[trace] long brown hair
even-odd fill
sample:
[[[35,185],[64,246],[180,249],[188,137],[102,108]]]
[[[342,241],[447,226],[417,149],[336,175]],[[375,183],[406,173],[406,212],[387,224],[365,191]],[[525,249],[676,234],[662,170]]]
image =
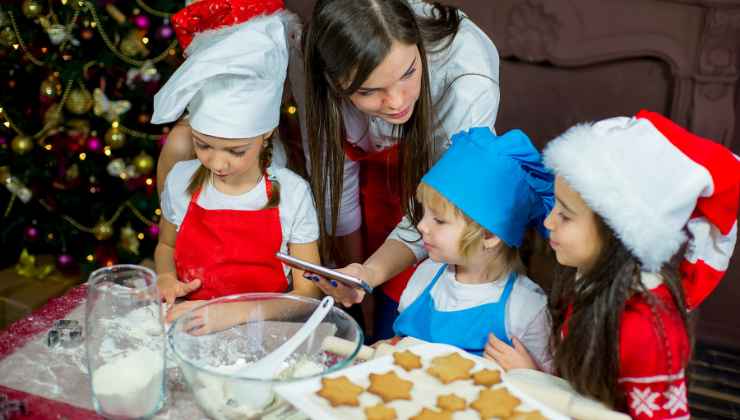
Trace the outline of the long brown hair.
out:
[[[321,235],[321,251],[324,258],[335,258],[342,253],[334,242],[343,183],[344,156],[343,143],[346,134],[341,111],[342,103],[359,88],[388,54],[394,41],[419,47],[422,66],[421,91],[411,118],[403,125],[395,127],[393,135],[403,140],[399,142],[399,171],[400,197],[404,212],[415,225],[421,218],[421,209],[414,197],[415,189],[424,173],[429,169],[433,154],[432,137],[435,124],[427,60],[427,44],[443,49],[451,43],[460,25],[460,16],[456,8],[434,4],[434,14],[428,18],[417,17],[405,0],[319,0],[313,10],[313,15],[304,39],[306,86],[306,112],[309,146],[311,186],[317,208]]]
[[[212,176],[212,172],[201,163],[192,176],[188,185],[187,191],[191,196],[207,182],[211,180]],[[276,130],[272,135],[263,140],[263,146],[259,156],[259,165],[262,173],[266,173],[266,169],[270,166],[272,160],[273,148],[273,144],[272,139]],[[280,186],[277,180],[271,179],[272,189],[264,209],[273,208],[279,206],[280,200]]]
[[[603,243],[602,249],[593,268],[576,281],[574,269],[562,269],[554,283],[549,302],[549,307],[552,318],[552,341],[553,365],[557,374],[570,382],[579,393],[592,397],[615,409],[624,409],[626,402],[618,386],[620,363],[619,336],[622,316],[627,300],[635,294],[641,294],[650,306],[656,331],[662,339],[668,362],[672,363],[671,349],[658,310],[665,310],[664,303],[651,294],[641,281],[641,265],[600,217],[596,215],[598,227]],[[662,281],[668,288],[688,334],[691,335],[687,320],[684,292],[675,269],[668,267],[661,271]],[[569,306],[572,311],[566,323]],[[563,334],[563,325],[567,327],[567,334]],[[672,370],[677,366],[667,366]]]

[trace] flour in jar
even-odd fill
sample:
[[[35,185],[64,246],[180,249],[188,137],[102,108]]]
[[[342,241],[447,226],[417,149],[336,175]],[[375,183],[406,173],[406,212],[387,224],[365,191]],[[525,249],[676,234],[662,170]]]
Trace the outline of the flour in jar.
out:
[[[93,372],[92,379],[93,394],[102,411],[110,415],[130,417],[143,417],[151,414],[157,409],[163,397],[164,365],[163,353],[146,348],[142,348],[111,359]]]

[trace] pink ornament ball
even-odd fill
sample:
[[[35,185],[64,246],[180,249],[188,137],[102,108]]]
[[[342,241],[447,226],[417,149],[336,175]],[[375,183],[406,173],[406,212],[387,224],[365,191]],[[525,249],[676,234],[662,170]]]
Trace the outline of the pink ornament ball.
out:
[[[159,27],[156,33],[156,37],[163,40],[167,40],[171,38],[174,34],[173,28],[168,24],[163,24],[163,25]]]
[[[93,136],[93,137],[88,138],[86,144],[87,149],[92,152],[100,152],[103,148],[103,143],[101,139],[97,137]]]
[[[155,224],[152,224],[148,229],[149,236],[154,239],[155,239],[158,237],[159,231],[159,226]]]
[[[141,15],[134,16],[134,25],[141,29],[148,29],[150,26],[150,20],[148,16],[139,14]]]
[[[39,237],[40,233],[38,229],[34,226],[29,226],[25,228],[24,234],[25,238],[29,241],[36,241]]]
[[[56,260],[56,264],[59,269],[63,271],[67,271],[73,269],[75,266],[75,261],[73,256],[69,254],[59,254]]]

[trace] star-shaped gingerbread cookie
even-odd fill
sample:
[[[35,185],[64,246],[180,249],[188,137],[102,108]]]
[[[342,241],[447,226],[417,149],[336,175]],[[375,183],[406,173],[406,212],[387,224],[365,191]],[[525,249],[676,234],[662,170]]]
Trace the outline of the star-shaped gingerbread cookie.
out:
[[[449,394],[445,395],[439,395],[437,398],[437,407],[445,411],[452,412],[458,411],[465,410],[467,404],[465,399],[458,396],[454,394]]]
[[[406,349],[405,351],[393,353],[394,363],[402,368],[407,371],[420,368],[422,368],[421,357]]]
[[[374,406],[364,408],[364,412],[368,420],[395,420],[397,417],[396,410],[381,403]]]
[[[402,379],[398,376],[395,371],[390,371],[384,374],[378,374],[372,373],[369,375],[370,385],[368,392],[378,395],[385,402],[401,399],[406,400],[411,400],[411,396],[410,392],[413,386],[413,382]]]
[[[474,383],[477,385],[482,385],[488,387],[497,384],[501,382],[501,372],[497,370],[488,369],[484,369],[474,373],[473,376]]]
[[[478,399],[471,404],[472,408],[479,412],[482,419],[488,419],[494,417],[508,418],[513,413],[515,408],[520,404],[520,400],[510,394],[508,390],[504,388],[491,389],[483,389],[479,394]]]
[[[426,370],[431,375],[437,377],[444,385],[457,380],[466,379],[470,378],[470,370],[476,364],[473,361],[462,356],[459,353],[455,352],[445,356],[440,356],[433,359],[431,362],[432,366]]]
[[[326,399],[334,407],[342,405],[357,406],[359,405],[358,397],[364,390],[364,388],[351,382],[346,376],[342,376],[334,378],[322,378],[321,382],[322,386],[317,393],[320,396]]]
[[[427,408],[423,408],[417,415],[410,418],[409,420],[452,420],[452,413],[444,411],[435,411]]]

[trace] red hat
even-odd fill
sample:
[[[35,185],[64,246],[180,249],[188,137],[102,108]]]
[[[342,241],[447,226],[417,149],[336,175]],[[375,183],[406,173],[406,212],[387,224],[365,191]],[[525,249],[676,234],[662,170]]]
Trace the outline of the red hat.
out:
[[[284,0],[202,0],[191,4],[174,14],[172,18],[173,27],[183,50],[187,48],[195,35],[204,31],[212,30],[244,22],[256,16],[268,15],[284,9]]]
[[[632,118],[616,117],[589,124],[577,125],[549,143],[543,153],[546,164],[580,194],[592,210],[600,215],[620,239],[641,262],[644,271],[656,272],[688,241],[681,267],[683,284],[689,308],[695,308],[714,290],[726,271],[735,246],[740,189],[740,161],[728,149],[717,143],[693,134],[657,113],[642,111]]]

